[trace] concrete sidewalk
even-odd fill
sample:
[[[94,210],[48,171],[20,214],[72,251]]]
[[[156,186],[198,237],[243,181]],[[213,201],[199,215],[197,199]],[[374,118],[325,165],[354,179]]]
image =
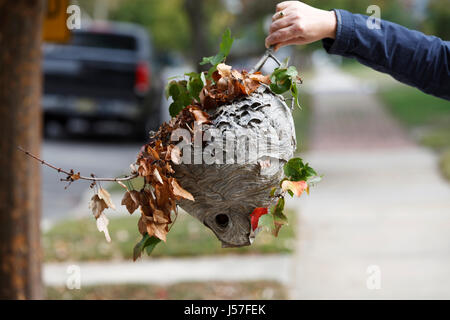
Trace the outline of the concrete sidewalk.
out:
[[[68,267],[74,265],[79,267],[81,282],[81,286],[108,284],[122,284],[127,283],[144,284],[148,283],[155,284],[170,284],[180,282],[203,281],[247,281],[272,280],[287,285],[290,281],[289,276],[292,272],[292,257],[288,255],[247,255],[243,256],[228,255],[222,256],[183,258],[171,258],[147,259],[134,262],[130,261],[118,262],[110,261],[106,262],[66,263],[48,263],[43,266],[43,278],[46,285],[57,286],[64,286],[75,270]]]
[[[293,280],[290,285],[291,298],[299,299],[450,299],[450,185],[439,176],[436,156],[431,152],[412,143],[398,125],[385,112],[373,93],[361,89],[356,80],[332,68],[326,68],[326,72],[319,73],[312,84],[314,95],[313,127],[311,151],[301,156],[325,177],[320,184],[311,190],[311,195],[287,202],[289,206],[299,210],[297,247]]]

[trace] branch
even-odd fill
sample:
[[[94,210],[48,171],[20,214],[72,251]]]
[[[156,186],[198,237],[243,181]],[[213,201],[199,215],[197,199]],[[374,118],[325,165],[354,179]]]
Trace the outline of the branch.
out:
[[[273,55],[273,50],[274,46],[273,45],[266,49],[265,53],[255,65],[249,72],[250,73],[254,73],[260,70],[268,59],[268,58],[272,58],[279,66],[281,66],[281,62]]]
[[[77,179],[85,180],[90,181],[109,181],[113,182],[126,181],[131,180],[139,176],[138,173],[134,173],[130,175],[125,177],[119,178],[106,178],[88,177],[82,176],[80,175]],[[73,169],[72,171],[68,171],[57,167],[45,161],[25,150],[19,146],[17,148],[24,153],[29,156],[40,162],[40,163],[49,167],[59,172],[66,174],[70,177],[74,175]]]

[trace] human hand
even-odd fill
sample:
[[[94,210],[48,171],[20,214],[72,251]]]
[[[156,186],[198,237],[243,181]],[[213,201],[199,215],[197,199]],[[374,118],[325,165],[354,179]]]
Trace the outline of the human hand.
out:
[[[269,33],[265,41],[266,48],[273,44],[275,47],[275,51],[284,46],[295,44],[308,44],[326,38],[335,38],[336,33],[337,19],[334,11],[327,11],[315,8],[298,1],[285,1],[280,3],[276,7],[276,13],[273,15]]]

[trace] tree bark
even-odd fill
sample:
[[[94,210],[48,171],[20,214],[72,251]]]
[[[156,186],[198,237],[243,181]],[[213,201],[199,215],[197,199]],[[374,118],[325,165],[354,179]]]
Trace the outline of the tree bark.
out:
[[[208,23],[205,19],[204,4],[204,0],[185,0],[184,3],[191,29],[191,34],[192,46],[191,57],[193,65],[197,67],[197,72],[202,70],[207,68],[199,65],[199,63],[203,57],[208,56],[210,51],[207,44],[208,39],[207,34]]]
[[[26,0],[0,1],[0,169],[0,299],[38,299],[42,298],[40,230],[40,168],[37,162],[33,161],[16,148],[20,146],[38,155],[40,150],[41,134],[41,112],[40,108],[41,92],[41,74],[40,70],[41,54],[41,30],[44,7],[44,0]]]

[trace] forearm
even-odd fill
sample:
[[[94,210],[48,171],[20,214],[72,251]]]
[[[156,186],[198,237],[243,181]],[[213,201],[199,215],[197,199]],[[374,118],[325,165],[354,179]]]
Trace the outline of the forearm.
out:
[[[427,36],[417,31],[410,30],[401,26],[381,19],[380,29],[371,29],[367,27],[367,16],[354,14],[344,10],[335,10],[337,19],[336,36],[334,40],[329,38],[323,40],[324,48],[330,53],[355,58],[360,62],[379,71],[387,73],[400,81],[418,88],[423,91],[450,100],[450,43],[433,36]]]

